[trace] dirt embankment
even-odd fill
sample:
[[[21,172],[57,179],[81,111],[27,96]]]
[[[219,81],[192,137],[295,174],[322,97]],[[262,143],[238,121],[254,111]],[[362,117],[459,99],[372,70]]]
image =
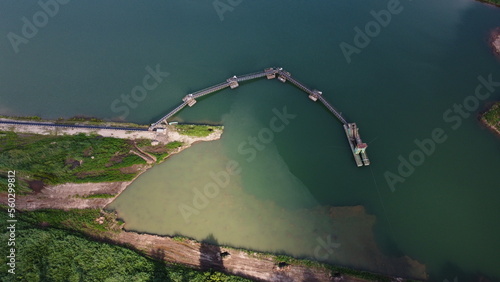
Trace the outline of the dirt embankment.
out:
[[[107,237],[118,244],[131,245],[135,248],[156,258],[164,260],[170,263],[178,263],[200,269],[205,270],[212,269],[256,280],[267,281],[334,281],[334,278],[328,270],[295,265],[287,265],[280,268],[272,258],[256,253],[247,252],[193,241],[185,239],[181,240],[177,240],[166,237],[122,231],[118,233],[108,233]],[[342,281],[366,281],[357,278],[344,276]]]

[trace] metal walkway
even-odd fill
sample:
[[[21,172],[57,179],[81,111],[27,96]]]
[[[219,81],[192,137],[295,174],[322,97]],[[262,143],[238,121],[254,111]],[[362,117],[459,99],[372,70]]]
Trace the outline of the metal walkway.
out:
[[[312,90],[301,82],[292,77],[290,73],[281,68],[271,67],[273,68],[268,68],[263,71],[237,76],[229,77],[226,81],[189,94],[184,97],[182,103],[149,127],[150,131],[154,130],[164,123],[168,124],[167,120],[187,106],[191,107],[196,103],[196,99],[201,97],[224,89],[228,87],[233,89],[239,86],[239,82],[265,77],[268,79],[273,79],[277,76],[280,81],[284,83],[288,81],[309,95],[309,98],[314,101],[319,100],[343,125],[352,151],[356,162],[358,166],[371,164],[366,154],[367,144],[362,142],[357,127],[355,123],[348,123],[347,121],[338,110],[334,107],[323,97],[322,92],[316,89]]]

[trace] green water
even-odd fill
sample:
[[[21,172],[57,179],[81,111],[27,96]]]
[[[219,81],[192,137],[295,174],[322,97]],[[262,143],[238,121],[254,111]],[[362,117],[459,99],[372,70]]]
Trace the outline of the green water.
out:
[[[353,44],[354,26],[362,27],[373,18],[369,11],[387,8],[387,1],[243,1],[220,20],[211,2],[182,1],[154,1],[139,5],[131,1],[69,2],[15,55],[6,36],[11,31],[20,34],[22,16],[30,17],[41,8],[29,1],[5,1],[0,4],[0,33],[4,35],[0,45],[0,114],[35,115],[51,118],[85,115],[117,120],[120,113],[111,109],[112,102],[142,83],[146,66],[160,65],[161,70],[171,74],[132,109],[126,120],[141,123],[153,122],[175,106],[185,94],[219,82],[233,75],[256,71],[271,66],[282,66],[303,82],[322,91],[327,99],[360,127],[372,164],[364,169],[355,167],[341,126],[328,111],[291,85],[265,79],[246,83],[234,90],[226,90],[199,100],[195,107],[183,111],[174,119],[186,122],[224,123],[226,129],[220,141],[198,144],[145,173],[111,205],[124,218],[128,229],[163,234],[180,234],[202,240],[211,234],[222,244],[326,260],[335,263],[403,275],[409,273],[400,257],[407,255],[425,265],[432,281],[452,280],[469,281],[480,274],[499,281],[498,257],[500,228],[498,224],[500,188],[498,182],[500,140],[479,124],[476,117],[484,103],[454,131],[442,114],[474,93],[480,75],[500,82],[500,66],[487,45],[488,32],[500,24],[500,10],[472,1],[401,1],[402,11],[348,64],[338,46],[342,41]],[[392,192],[383,176],[386,171],[397,172],[399,154],[406,158],[417,148],[413,140],[430,138],[434,128],[442,128],[448,138]],[[224,171],[228,162],[237,162],[241,173],[232,175],[229,182],[196,213],[184,217],[178,204],[193,205],[194,193],[213,181],[209,173]],[[238,146],[268,127],[276,109],[282,111],[283,107],[296,117],[248,162],[249,155],[238,153]],[[328,238],[336,244],[329,254],[317,246]],[[366,210],[331,210],[330,207],[363,205]],[[485,102],[499,100],[500,93],[498,89]]]

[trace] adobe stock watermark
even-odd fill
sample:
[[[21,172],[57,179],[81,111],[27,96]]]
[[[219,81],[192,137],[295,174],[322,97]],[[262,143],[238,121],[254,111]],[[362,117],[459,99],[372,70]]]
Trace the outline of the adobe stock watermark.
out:
[[[366,23],[363,30],[359,26],[354,27],[355,34],[353,40],[353,44],[342,42],[339,46],[348,64],[352,63],[352,59],[351,57],[355,54],[361,54],[362,49],[366,48],[370,44],[372,39],[376,37],[381,33],[382,29],[387,27],[391,22],[393,16],[401,13],[404,9],[399,0],[389,0],[387,4],[387,9],[383,9],[377,12],[373,10],[369,12],[374,19]]]
[[[16,215],[16,192],[17,188],[16,179],[16,171],[15,170],[11,171],[8,171],[7,178],[8,185],[7,193],[8,191],[7,197],[8,207],[7,211],[8,219],[6,220],[8,236],[7,244],[8,248],[6,259],[8,268],[7,272],[10,274],[15,275],[17,259],[16,238],[16,226],[17,222]]]
[[[224,21],[224,14],[228,12],[233,12],[235,8],[236,7],[240,5],[243,1],[244,0],[216,0],[212,2],[212,4],[221,22]]]
[[[47,26],[49,22],[49,18],[55,17],[59,12],[61,5],[67,5],[71,0],[41,0],[37,2],[41,9],[34,13],[30,20],[26,17],[22,17],[21,20],[23,24],[19,34],[12,32],[7,33],[7,37],[13,49],[16,54],[20,52],[19,46],[22,44],[28,44],[30,40],[34,38],[38,34],[39,30]]]
[[[325,239],[324,241],[323,238],[319,237],[316,240],[318,244],[315,248],[314,251],[314,255],[316,260],[327,260],[330,256],[334,254],[334,249],[338,249],[341,245],[340,243],[333,242],[332,240],[332,236],[328,235]]]
[[[431,136],[422,140],[416,139],[414,141],[416,148],[405,157],[401,155],[398,156],[399,163],[396,174],[388,170],[384,174],[385,179],[391,191],[394,192],[397,184],[402,183],[414,173],[417,167],[421,166],[435,151],[438,145],[443,143],[449,138],[445,130],[439,127],[431,130]],[[444,112],[442,116],[445,123],[449,124],[452,130],[457,130],[462,124],[464,119],[468,118],[480,107],[480,102],[487,99],[495,92],[497,87],[500,87],[500,81],[493,81],[492,73],[486,78],[481,75],[477,78],[479,82],[476,87],[474,94],[465,97],[461,104],[455,104]]]
[[[156,89],[163,80],[171,74],[167,72],[162,72],[158,63],[154,69],[148,65],[145,69],[147,73],[142,80],[142,84],[136,86],[131,89],[130,94],[121,94],[119,100],[118,98],[113,101],[110,106],[113,113],[118,114],[120,119],[125,119],[130,113],[130,109],[134,109],[137,108],[140,102],[144,101],[150,92]]]
[[[218,172],[211,171],[209,174],[211,181],[206,184],[202,189],[193,188],[193,197],[190,204],[184,203],[179,204],[178,208],[185,222],[189,225],[191,216],[200,214],[200,211],[208,207],[210,203],[210,199],[213,199],[221,193],[221,190],[227,187],[233,177],[241,174],[242,170],[240,163],[234,160],[229,160],[226,164],[225,169]],[[292,119],[296,119],[296,115],[288,113],[286,105],[281,111],[275,108],[272,109],[274,116],[270,119],[268,127],[261,128],[258,132],[256,136],[249,136],[246,141],[242,141],[237,148],[237,153],[248,156],[244,159],[248,162],[252,162],[256,157],[258,153],[266,148],[266,145],[271,143],[274,139],[276,133],[282,132]]]

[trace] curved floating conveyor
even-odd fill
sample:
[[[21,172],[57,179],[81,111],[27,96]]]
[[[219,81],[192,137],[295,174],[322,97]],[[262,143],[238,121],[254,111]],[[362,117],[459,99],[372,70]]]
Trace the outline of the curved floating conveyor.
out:
[[[182,103],[174,109],[149,127],[150,131],[156,130],[163,123],[168,124],[167,120],[174,115],[187,106],[191,107],[196,103],[196,99],[201,97],[229,87],[233,89],[239,86],[239,82],[265,77],[268,79],[273,79],[277,76],[280,81],[284,83],[288,81],[303,91],[307,93],[312,101],[316,101],[319,99],[322,104],[342,123],[355,160],[358,167],[365,165],[366,166],[370,164],[370,162],[366,153],[367,144],[362,142],[359,131],[355,123],[348,123],[339,111],[335,108],[322,96],[322,92],[316,89],[312,90],[291,76],[291,74],[281,68],[272,67],[262,71],[229,78],[224,82],[218,84],[189,94],[184,97]]]

